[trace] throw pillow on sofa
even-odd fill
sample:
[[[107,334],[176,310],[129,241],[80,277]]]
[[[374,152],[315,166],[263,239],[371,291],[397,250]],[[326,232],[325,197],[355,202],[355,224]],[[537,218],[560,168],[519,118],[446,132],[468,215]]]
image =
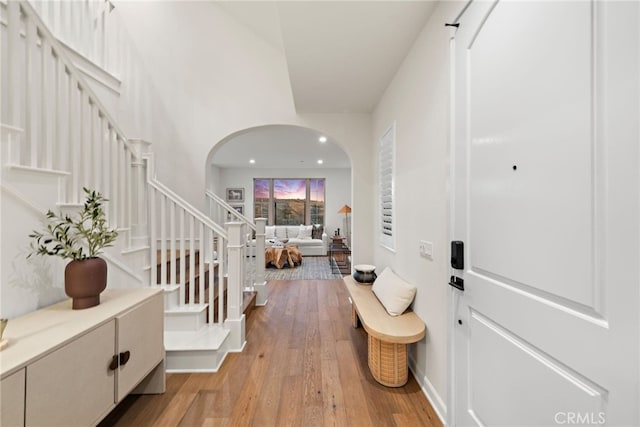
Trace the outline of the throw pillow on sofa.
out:
[[[275,239],[275,226],[266,226],[265,229],[265,239]]]
[[[283,240],[288,238],[287,233],[287,229],[286,227],[278,226],[280,227],[275,227],[275,237],[279,239],[279,240]]]
[[[400,278],[388,267],[377,277],[372,286],[372,290],[384,307],[391,316],[399,316],[406,310],[413,301],[417,291],[416,287],[406,282]]]
[[[303,240],[311,240],[312,238],[312,232],[313,226],[300,225],[298,232],[297,238]]]
[[[312,239],[317,239],[321,240],[322,239],[322,235],[324,231],[324,229],[323,225],[319,224],[314,224],[312,230]]]
[[[289,226],[283,227],[286,229],[287,237],[287,238],[291,239],[293,238],[297,238],[299,233],[299,226],[295,225],[297,226]]]

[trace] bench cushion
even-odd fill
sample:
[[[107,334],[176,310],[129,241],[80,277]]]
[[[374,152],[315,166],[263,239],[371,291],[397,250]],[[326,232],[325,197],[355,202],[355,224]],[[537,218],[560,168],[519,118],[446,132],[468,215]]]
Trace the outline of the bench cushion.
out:
[[[401,315],[409,306],[412,303],[416,293],[416,287],[400,279],[388,266],[373,283],[372,290],[390,315],[395,316]]]

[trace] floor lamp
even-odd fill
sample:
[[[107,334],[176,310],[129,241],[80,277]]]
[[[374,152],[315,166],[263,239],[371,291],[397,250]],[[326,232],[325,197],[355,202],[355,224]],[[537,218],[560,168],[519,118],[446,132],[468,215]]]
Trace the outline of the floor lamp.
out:
[[[345,236],[347,240],[347,243],[350,247],[350,234],[349,225],[348,214],[352,212],[352,210],[349,206],[345,204],[338,212],[339,213],[344,213],[345,215]]]

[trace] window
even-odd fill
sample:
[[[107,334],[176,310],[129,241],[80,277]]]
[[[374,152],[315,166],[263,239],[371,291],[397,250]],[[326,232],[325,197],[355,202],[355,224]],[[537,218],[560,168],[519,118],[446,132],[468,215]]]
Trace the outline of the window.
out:
[[[324,224],[325,204],[325,179],[312,179],[310,182],[310,220],[309,224]]]
[[[394,166],[395,132],[395,122],[385,132],[379,141],[379,197],[380,203],[379,207],[380,217],[380,241],[381,245],[391,250],[395,250],[394,233]]]
[[[277,225],[324,224],[325,202],[325,179],[261,179],[254,179],[254,218],[268,218],[268,224]]]
[[[271,189],[271,180],[265,179],[254,179],[254,218],[269,218],[269,209]]]
[[[299,179],[273,179],[274,220],[274,225],[296,225],[305,224],[307,197],[307,180]]]

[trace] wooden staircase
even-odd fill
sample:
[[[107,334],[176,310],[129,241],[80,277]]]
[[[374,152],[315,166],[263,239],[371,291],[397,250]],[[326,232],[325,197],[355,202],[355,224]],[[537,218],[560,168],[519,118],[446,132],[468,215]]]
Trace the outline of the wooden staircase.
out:
[[[228,331],[218,324],[219,299],[218,272],[219,265],[205,263],[201,272],[200,265],[201,259],[199,251],[174,251],[173,272],[171,251],[167,251],[165,256],[166,264],[163,270],[163,255],[159,249],[156,253],[157,284],[165,290],[165,340],[167,372],[192,372],[197,371],[216,372],[226,355],[225,342]],[[243,296],[243,313],[247,319],[256,304],[256,292],[244,291]],[[184,303],[180,305],[180,282],[182,276],[185,280]],[[226,276],[223,288],[223,303],[226,312],[227,295]],[[213,323],[209,323],[209,313],[208,306],[213,303]],[[200,297],[200,280],[204,280],[204,297]],[[190,303],[190,288],[192,280],[194,299],[193,304]],[[213,301],[209,301],[209,288],[213,284]],[[191,257],[193,258],[194,275],[190,274]],[[161,284],[165,268],[165,282],[170,284]],[[185,269],[183,277],[180,269],[181,264]]]

